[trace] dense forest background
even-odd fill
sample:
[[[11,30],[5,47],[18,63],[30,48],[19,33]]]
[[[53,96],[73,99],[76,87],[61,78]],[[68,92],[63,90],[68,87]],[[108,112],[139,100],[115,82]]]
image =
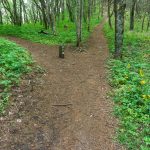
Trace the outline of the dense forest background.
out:
[[[11,24],[19,26],[23,26],[29,24],[39,24],[43,26],[43,30],[42,28],[41,31],[49,29],[53,35],[61,34],[62,30],[70,29],[71,25],[75,26],[77,46],[79,46],[81,41],[85,34],[89,34],[84,30],[90,31],[92,25],[95,24],[94,19],[97,21],[107,13],[108,15],[108,20],[110,28],[112,28],[112,18],[115,17],[116,27],[116,44],[119,43],[116,46],[116,57],[120,56],[119,52],[121,48],[122,42],[123,37],[122,37],[124,29],[124,14],[126,14],[125,19],[129,21],[129,30],[134,30],[135,24],[141,24],[138,26],[138,30],[143,31],[143,30],[148,31],[150,22],[150,5],[148,0],[117,0],[76,0],[35,0],[2,0],[0,3],[0,24]],[[60,42],[70,42],[76,40],[70,37],[70,39],[66,39],[66,41],[60,38]],[[26,34],[28,33],[23,33]]]

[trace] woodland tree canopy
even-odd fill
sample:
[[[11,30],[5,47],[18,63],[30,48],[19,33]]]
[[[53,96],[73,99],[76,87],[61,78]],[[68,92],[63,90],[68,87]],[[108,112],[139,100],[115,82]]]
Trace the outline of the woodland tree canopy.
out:
[[[137,21],[141,24],[141,30],[149,30],[150,18],[150,5],[149,0],[0,0],[0,24],[11,24],[19,26],[23,24],[35,23],[34,24],[38,23],[42,24],[44,29],[50,29],[55,36],[57,30],[58,30],[56,26],[59,22],[67,17],[70,21],[74,23],[76,27],[76,36],[77,46],[79,46],[81,41],[82,41],[82,37],[83,23],[87,23],[87,30],[90,31],[91,25],[91,19],[95,13],[98,18],[107,14],[110,28],[112,28],[112,18],[115,18],[116,40],[115,44],[116,46],[115,57],[121,57],[121,49],[123,42],[124,22],[125,18],[130,20],[129,30],[134,30],[134,22]],[[67,28],[67,24],[64,28]]]

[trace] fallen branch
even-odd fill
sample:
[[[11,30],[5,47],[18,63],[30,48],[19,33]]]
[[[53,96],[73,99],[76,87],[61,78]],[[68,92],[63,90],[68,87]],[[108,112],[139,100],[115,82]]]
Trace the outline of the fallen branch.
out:
[[[57,107],[58,105],[58,107],[61,106],[69,106],[73,104],[68,103],[70,104],[55,104],[51,106]]]

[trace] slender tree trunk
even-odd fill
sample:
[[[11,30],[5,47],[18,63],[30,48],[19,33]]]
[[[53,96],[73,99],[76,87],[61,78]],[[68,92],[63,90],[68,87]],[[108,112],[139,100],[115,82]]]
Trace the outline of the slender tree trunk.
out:
[[[62,20],[66,19],[65,18],[65,1],[63,0],[61,2],[62,15]]]
[[[1,26],[3,23],[2,10],[1,5],[2,7],[2,2],[0,2],[0,22]]]
[[[51,3],[51,10],[52,8],[51,17],[52,25],[52,29],[54,36],[56,33],[56,27],[55,20],[56,22],[55,17],[55,2],[54,1],[56,0],[52,0]]]
[[[147,1],[149,5],[148,6],[148,16],[146,17],[148,17],[147,30],[148,32],[150,25],[150,7],[149,0]]]
[[[24,21],[24,22],[29,23],[28,16],[28,14],[26,10],[26,4],[25,6],[24,0],[22,0],[23,13]]]
[[[144,30],[144,26],[146,14],[145,12],[142,20],[142,32]]]
[[[101,0],[101,17],[105,16],[104,15],[104,0]]]
[[[133,0],[132,3],[132,5],[130,11],[130,30],[134,30],[134,22],[135,10],[136,0]]]
[[[91,0],[88,0],[88,31],[90,31],[90,27],[91,17]]]
[[[22,5],[23,5],[21,0],[20,1],[19,3],[20,11],[18,22],[19,21],[18,23],[20,27],[22,24]]]
[[[112,29],[111,14],[111,0],[108,0],[108,22],[111,29]]]
[[[74,22],[75,18],[73,12],[74,14],[73,9],[71,3],[72,5],[72,1],[68,0],[66,0],[66,3],[69,15],[69,18],[71,22]],[[73,5],[73,7],[74,7],[74,6]]]
[[[13,10],[14,14],[13,12],[14,20],[14,25],[17,25],[17,21],[18,23],[17,19],[18,21],[17,10],[17,5],[16,0],[13,0]]]
[[[80,45],[80,43],[82,39],[82,25],[83,11],[83,0],[77,0],[77,19],[76,24],[77,28],[76,26],[77,30],[77,47],[81,46]]]
[[[43,20],[44,25],[45,29],[48,29],[47,19],[45,9],[46,7],[45,0],[40,0],[42,12]]]
[[[101,1],[99,0],[98,7],[99,7],[98,12],[99,10],[98,15],[98,19],[100,19],[101,11]]]
[[[148,32],[150,25],[150,14],[148,17],[147,30]]]
[[[8,0],[1,0],[3,6],[5,10],[5,12],[7,15],[8,17],[10,14],[10,18],[6,18],[7,21],[9,22],[9,21],[13,24],[15,24],[15,20],[14,15],[13,8],[11,8],[11,7]]]
[[[126,4],[125,5],[125,0],[115,0],[114,2],[115,18],[115,52],[114,57],[117,58],[121,58],[122,56],[123,39],[124,27],[124,16]]]
[[[2,12],[0,8],[0,22],[1,26],[3,23]]]

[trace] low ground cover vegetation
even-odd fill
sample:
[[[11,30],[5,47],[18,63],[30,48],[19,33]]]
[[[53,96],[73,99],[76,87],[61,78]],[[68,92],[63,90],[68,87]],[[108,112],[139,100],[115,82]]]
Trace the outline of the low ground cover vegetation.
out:
[[[110,59],[109,62],[110,77],[109,79],[110,83],[113,88],[113,92],[112,93],[115,104],[115,113],[120,121],[120,125],[118,135],[119,140],[123,144],[129,149],[136,149],[147,150],[149,149],[150,141],[149,133],[150,133],[149,125],[150,105],[150,90],[149,92],[150,86],[149,82],[150,76],[150,64],[149,60],[150,56],[150,40],[147,32],[138,32],[138,30],[133,31],[126,31],[125,34],[124,41],[123,54],[122,59]],[[104,28],[105,35],[108,38],[109,48],[112,53],[114,52],[114,30],[111,30],[107,24]]]
[[[12,85],[13,86],[19,85],[18,84],[22,75],[27,73],[31,71],[32,66],[31,68],[33,62],[30,54],[23,48],[14,43],[2,38],[0,38],[0,113],[2,113],[5,107],[8,103],[8,102],[11,92]]]
[[[57,30],[55,36],[50,29],[48,30],[43,29],[43,26],[39,24],[41,23],[33,24],[23,24],[22,26],[4,25],[0,25],[0,34],[2,35],[9,36],[13,36],[18,37],[29,40],[35,42],[43,44],[54,45],[70,43],[75,43],[76,41],[76,27],[74,23],[69,21],[67,17],[65,20],[61,21],[57,24]],[[91,20],[91,31],[90,33],[87,29],[87,25],[85,22],[83,25],[83,29],[82,36],[84,42],[89,36],[92,31],[93,31],[94,27],[100,23],[101,19],[100,19],[95,16]],[[42,29],[46,33],[48,34],[43,34],[39,33]]]

